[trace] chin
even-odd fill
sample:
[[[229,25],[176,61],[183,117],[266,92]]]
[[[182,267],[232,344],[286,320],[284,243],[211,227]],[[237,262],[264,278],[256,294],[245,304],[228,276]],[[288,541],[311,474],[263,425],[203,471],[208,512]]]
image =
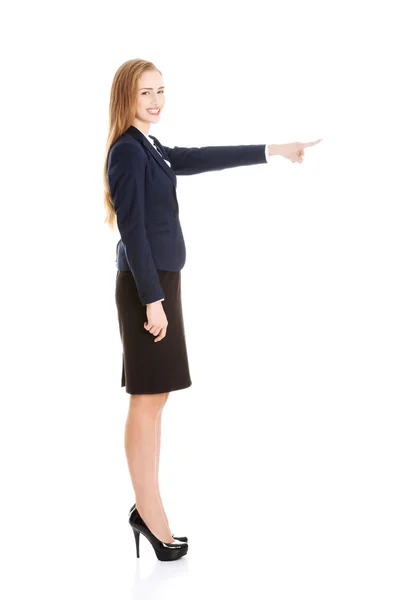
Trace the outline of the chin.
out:
[[[145,121],[146,120],[159,120],[161,116],[161,111],[159,115],[151,115],[146,111]]]

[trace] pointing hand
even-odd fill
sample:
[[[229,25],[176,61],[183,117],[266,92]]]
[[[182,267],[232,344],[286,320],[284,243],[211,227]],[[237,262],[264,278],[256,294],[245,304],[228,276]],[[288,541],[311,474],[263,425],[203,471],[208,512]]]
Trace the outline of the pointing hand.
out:
[[[279,144],[274,146],[274,153],[282,156],[292,161],[292,163],[302,163],[304,155],[304,149],[315,145],[321,142],[322,138],[315,141],[303,143],[304,142],[295,142],[284,144]]]

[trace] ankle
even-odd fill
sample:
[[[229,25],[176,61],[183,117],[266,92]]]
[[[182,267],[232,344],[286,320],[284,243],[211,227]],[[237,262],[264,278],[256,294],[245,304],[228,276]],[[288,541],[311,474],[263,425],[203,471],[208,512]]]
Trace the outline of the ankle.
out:
[[[163,505],[159,489],[157,489],[157,493],[159,505],[165,522],[167,527],[169,528],[169,522]]]
[[[141,507],[137,505],[137,509],[143,521],[153,534],[157,538],[163,542],[168,543],[172,543],[174,539],[171,532],[169,528],[165,523],[165,521],[160,510],[150,510],[144,507],[141,511]]]

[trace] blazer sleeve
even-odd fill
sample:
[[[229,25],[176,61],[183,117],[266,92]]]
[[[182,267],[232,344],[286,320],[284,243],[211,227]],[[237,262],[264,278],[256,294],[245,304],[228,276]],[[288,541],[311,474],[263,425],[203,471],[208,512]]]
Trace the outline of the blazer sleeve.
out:
[[[176,146],[172,148],[166,146],[162,146],[166,153],[172,168],[177,175],[190,175],[236,167],[267,163],[267,159],[265,150],[266,144],[259,144],[257,145],[213,146],[195,147],[180,147]]]
[[[117,223],[121,238],[126,250],[127,261],[136,283],[142,306],[146,305],[164,298],[164,294],[153,259],[145,228],[145,172],[147,161],[145,154],[140,148],[128,142],[116,146],[110,150],[108,165],[108,180],[112,199],[116,215]]]

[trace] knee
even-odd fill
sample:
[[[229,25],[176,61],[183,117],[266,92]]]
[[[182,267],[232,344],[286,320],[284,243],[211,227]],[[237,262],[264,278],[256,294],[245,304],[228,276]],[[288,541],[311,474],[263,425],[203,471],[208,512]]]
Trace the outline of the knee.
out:
[[[130,394],[130,408],[134,410],[139,410],[146,413],[157,417],[165,403],[165,393],[159,394]]]

